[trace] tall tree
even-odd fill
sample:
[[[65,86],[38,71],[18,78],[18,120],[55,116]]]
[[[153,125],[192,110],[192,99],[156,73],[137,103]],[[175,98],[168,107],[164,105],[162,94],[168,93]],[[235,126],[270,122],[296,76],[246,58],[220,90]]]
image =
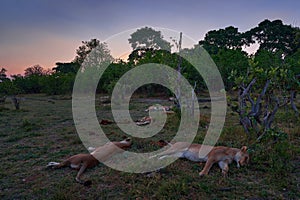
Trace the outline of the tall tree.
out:
[[[0,82],[2,82],[8,79],[6,74],[7,70],[4,68],[3,67],[0,71]]]
[[[284,62],[284,58],[282,56],[283,51],[273,52],[263,49],[259,49],[255,54],[254,59],[255,64],[262,68],[266,70],[272,67],[280,67],[282,66]]]
[[[298,48],[298,50],[294,53],[293,54],[288,56],[284,59],[286,63],[290,66],[291,70],[300,78],[299,76],[300,74],[300,48]]]
[[[160,31],[157,31],[149,27],[146,27],[139,29],[135,32],[131,34],[131,38],[128,39],[129,43],[130,43],[133,50],[142,49],[152,49],[157,50],[162,49],[170,51],[171,49],[171,44],[165,40],[164,40],[162,35]]]
[[[77,72],[80,67],[79,63],[75,62],[65,63],[57,62],[56,65],[57,66],[52,69],[53,70],[57,73],[77,73]]]
[[[298,27],[294,27],[294,31],[295,37],[293,43],[293,53],[297,52],[300,48],[300,28]]]
[[[97,40],[91,40],[92,44],[89,45],[89,43],[83,43],[85,44],[79,48],[82,49],[87,49],[83,51],[80,51],[82,56],[76,58],[79,58],[78,64],[82,65],[79,71],[81,73],[77,73],[78,77],[77,77],[76,81],[78,84],[78,91],[87,92],[91,92],[95,89],[94,88],[93,86],[97,83],[99,83],[99,75],[103,72],[102,70],[110,65],[114,60],[106,43],[102,43]],[[97,44],[96,46],[94,45]]]
[[[201,45],[211,54],[217,54],[219,49],[225,48],[226,49],[241,49],[244,45],[248,45],[252,42],[251,41],[248,36],[243,34],[238,31],[238,28],[232,27],[234,26],[229,26],[224,29],[214,30],[208,32],[205,36],[204,40],[199,41],[199,45]]]
[[[271,21],[267,19],[259,23],[257,27],[253,28],[247,32],[246,33],[247,35],[251,35],[253,40],[257,41],[260,46],[259,49],[262,50],[266,50],[274,53],[280,51],[282,51],[283,55],[287,55],[295,51],[295,43],[296,33],[295,28],[294,28],[290,25],[284,25],[282,21],[281,20],[277,20]]]
[[[105,43],[101,43],[98,39],[92,39],[89,41],[82,41],[82,45],[76,50],[76,54],[77,54],[73,62],[78,63],[80,66],[83,63],[87,56],[93,49],[97,48],[102,50],[102,51],[106,49],[107,51],[107,45]]]
[[[214,54],[211,56],[214,61],[218,67],[219,70],[223,79],[226,89],[230,89],[234,86],[234,82],[232,80],[232,76],[238,76],[244,74],[246,74],[249,67],[248,57],[247,56],[246,52],[245,52],[240,49],[232,50],[234,49],[227,49],[223,48],[219,50],[217,54]]]
[[[45,71],[40,65],[34,65],[34,66],[26,68],[25,71],[25,77],[28,77],[34,75],[44,75]]]

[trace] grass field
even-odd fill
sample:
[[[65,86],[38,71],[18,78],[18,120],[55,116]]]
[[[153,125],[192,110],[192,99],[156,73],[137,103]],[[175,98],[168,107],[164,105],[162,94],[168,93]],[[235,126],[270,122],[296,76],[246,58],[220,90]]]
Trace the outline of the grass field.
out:
[[[46,169],[47,163],[51,161],[60,161],[75,154],[88,152],[82,144],[76,131],[72,117],[72,111],[71,98],[62,96],[47,96],[42,95],[27,95],[30,99],[22,101],[20,110],[15,110],[9,100],[0,105],[0,154],[1,158],[0,173],[0,181],[1,185],[0,194],[0,199],[299,199],[300,195],[300,125],[299,121],[290,110],[283,108],[278,114],[276,121],[277,127],[287,134],[287,138],[273,143],[271,139],[261,143],[255,143],[247,137],[238,121],[238,115],[228,110],[225,127],[217,144],[235,147],[246,145],[250,146],[251,160],[250,165],[238,169],[234,164],[230,165],[230,170],[227,178],[223,178],[218,167],[214,166],[208,176],[200,178],[198,174],[204,165],[182,159],[178,160],[159,172],[151,174],[131,174],[114,170],[102,164],[84,173],[83,179],[92,181],[92,185],[88,187],[76,183],[74,179],[77,172],[68,168],[57,170]],[[177,131],[179,120],[177,114],[169,115],[166,126],[161,133],[154,137],[146,139],[133,138],[133,143],[131,151],[137,152],[158,149],[154,143],[160,139],[171,139]],[[210,103],[200,104],[201,119],[197,136],[194,141],[201,142],[206,132],[206,127],[209,123]],[[141,100],[137,101],[132,100],[130,105],[131,115],[134,120],[145,116],[145,108],[154,103]],[[114,123],[102,127],[107,135],[111,140],[121,140],[124,135]],[[96,111],[99,119],[112,119],[109,106],[101,104],[97,101]],[[51,98],[55,103],[44,101]],[[171,103],[167,101],[163,101],[167,105]]]

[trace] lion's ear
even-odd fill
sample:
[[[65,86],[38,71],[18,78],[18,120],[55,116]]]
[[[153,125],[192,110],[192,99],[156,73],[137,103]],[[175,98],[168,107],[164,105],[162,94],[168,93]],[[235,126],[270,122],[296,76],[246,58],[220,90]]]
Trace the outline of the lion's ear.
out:
[[[245,153],[247,150],[247,146],[243,146],[241,149],[241,151]]]

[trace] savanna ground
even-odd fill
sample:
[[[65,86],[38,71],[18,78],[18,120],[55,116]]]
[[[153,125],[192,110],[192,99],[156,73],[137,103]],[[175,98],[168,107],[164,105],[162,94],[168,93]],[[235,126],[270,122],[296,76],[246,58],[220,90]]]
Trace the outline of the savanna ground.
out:
[[[159,172],[151,174],[134,174],[116,171],[102,164],[88,171],[83,176],[83,180],[92,180],[92,185],[88,187],[76,183],[74,179],[78,171],[67,168],[56,170],[52,170],[45,167],[49,161],[61,161],[71,155],[88,152],[82,144],[76,131],[72,117],[71,97],[61,96],[48,96],[42,95],[25,95],[31,99],[21,101],[21,110],[15,110],[8,98],[0,107],[0,153],[1,159],[0,172],[1,182],[0,199],[154,199],[298,199],[300,195],[299,191],[300,187],[300,151],[299,147],[300,141],[300,122],[288,108],[282,108],[276,117],[275,124],[288,135],[285,139],[277,139],[267,138],[259,144],[245,134],[238,120],[238,115],[228,109],[225,126],[217,145],[224,145],[239,148],[243,145],[247,145],[251,154],[251,164],[238,170],[235,164],[231,164],[228,178],[223,178],[218,167],[214,166],[211,170],[209,176],[200,178],[198,174],[205,164],[194,163],[183,159],[178,160]],[[168,115],[167,122],[163,130],[154,137],[146,139],[133,138],[133,144],[130,151],[140,152],[151,151],[160,148],[154,143],[161,139],[171,139],[176,132],[179,122],[178,114]],[[172,105],[166,100],[132,99],[130,107],[132,119],[136,120],[146,115],[145,108],[158,102],[164,105]],[[200,143],[204,138],[209,122],[210,103],[200,103],[201,115],[198,133],[194,141]],[[102,126],[110,140],[120,140],[126,135],[114,124]],[[109,105],[101,104],[97,97],[96,108],[98,119],[112,119]],[[47,99],[52,99],[55,103],[48,102]]]

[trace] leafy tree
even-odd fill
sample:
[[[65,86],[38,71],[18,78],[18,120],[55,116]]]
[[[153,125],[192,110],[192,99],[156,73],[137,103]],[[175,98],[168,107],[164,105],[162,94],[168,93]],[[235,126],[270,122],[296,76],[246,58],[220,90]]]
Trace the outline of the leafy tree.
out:
[[[77,54],[73,62],[78,64],[81,65],[87,57],[92,51],[94,48],[98,52],[94,52],[94,54],[97,54],[103,61],[104,57],[106,60],[112,60],[112,58],[110,54],[110,52],[107,47],[107,45],[106,43],[102,43],[97,39],[92,39],[89,41],[82,41],[82,45],[76,50],[76,54]],[[100,61],[101,63],[101,60]]]
[[[108,65],[114,61],[114,59],[111,54],[110,50],[109,50],[107,45],[108,44],[99,42],[98,45],[93,48],[85,57],[84,62],[81,66],[85,69],[89,67],[100,67],[106,65]]]
[[[40,76],[36,75],[31,75],[33,76],[25,77],[23,80],[23,85],[21,87],[25,92],[26,93],[40,93],[42,89],[42,86],[40,82],[41,79]]]
[[[0,82],[0,97],[4,96],[9,95],[15,94],[15,91],[17,91],[17,89],[13,83],[12,81],[8,80],[9,81]]]
[[[57,66],[52,69],[53,70],[57,73],[77,73],[77,71],[78,71],[80,67],[79,63],[75,62],[63,63],[57,62],[56,65]]]
[[[162,35],[160,31],[157,31],[149,27],[146,27],[139,29],[135,32],[131,34],[131,38],[128,39],[129,43],[130,43],[133,50],[142,49],[148,49],[148,48],[156,50],[161,49],[162,49],[170,51],[171,49],[171,44],[165,40],[164,40]]]
[[[249,67],[249,65],[248,58],[246,53],[240,49],[232,50],[234,49],[227,49],[223,48],[219,50],[217,54],[213,55],[212,54],[212,58],[216,64],[220,72],[224,82],[226,89],[230,89],[234,86],[234,82],[231,80],[230,75],[231,77],[233,72],[234,73],[236,77],[237,76],[246,74]]]
[[[103,74],[100,80],[99,81],[97,89],[98,92],[103,92],[110,93],[112,92],[114,87],[117,82],[121,77],[124,74],[128,71],[129,71],[131,67],[124,62],[122,61],[121,61],[114,63],[110,64]]]
[[[269,50],[259,49],[256,53],[254,57],[254,64],[262,68],[267,70],[270,68],[278,67],[283,65],[284,61],[284,59],[282,55],[282,51],[275,52],[267,51]]]
[[[147,48],[149,49],[138,49],[133,51],[129,56],[128,61],[128,65],[131,66],[135,66],[150,63],[154,63],[166,65],[176,69],[178,62],[179,57],[177,54],[173,53],[173,54],[169,51],[160,49],[160,50],[151,49]],[[138,91],[139,92],[151,94],[156,91],[159,92],[167,92],[167,90],[161,86],[152,84],[148,84],[140,88]],[[155,74],[149,73],[149,76],[155,76]],[[137,79],[140,77],[136,77]]]
[[[170,53],[172,45],[164,39],[160,31],[157,31],[149,27],[146,27],[139,29],[131,35],[132,36],[128,40],[131,45],[133,49],[132,53],[129,55],[128,62],[129,66],[134,66],[149,63],[155,63],[164,64],[166,60],[169,60],[171,53]],[[156,89],[161,89],[162,87],[156,85],[150,84],[139,89],[139,92],[143,92],[152,93]],[[168,63],[169,66],[172,63]],[[140,77],[135,77],[138,78]]]
[[[132,51],[128,58],[128,63],[131,65],[136,66],[134,65],[139,65],[151,62],[154,63],[165,64],[169,66],[176,67],[176,64],[174,59],[176,59],[176,55],[175,57],[170,51],[164,50],[157,50],[150,48],[146,49],[140,49]]]
[[[138,65],[139,65],[140,60],[146,59],[145,58],[147,54],[147,52],[153,52],[153,49],[135,49],[137,50],[133,50],[130,55],[129,53],[128,60],[129,64],[133,66]]]
[[[63,94],[72,93],[73,86],[76,74],[72,73],[53,73],[55,74],[45,75],[40,77],[39,83],[41,86],[41,92],[45,93],[49,95],[54,95]]]
[[[3,82],[9,80],[7,77],[6,72],[8,71],[4,68],[3,67],[0,71],[0,82]]]
[[[222,48],[231,49],[240,49],[245,45],[249,45],[251,42],[249,36],[243,34],[238,31],[238,28],[232,27],[234,26],[229,26],[224,29],[214,30],[208,32],[205,36],[204,40],[199,41],[199,45],[201,45],[211,54],[217,54],[219,49],[224,49]]]
[[[47,74],[47,71],[43,69],[40,65],[34,65],[34,66],[26,68],[25,70],[24,77],[13,77],[18,79],[13,82],[16,82],[18,87],[19,88],[26,93],[40,93],[42,88],[41,84],[40,83],[40,77]]]
[[[293,42],[293,48],[292,46],[293,50],[292,53],[296,53],[300,48],[300,28],[298,27],[294,27],[294,34],[295,36]]]
[[[253,40],[257,41],[260,46],[259,49],[262,50],[266,50],[274,53],[280,51],[285,55],[287,55],[294,51],[295,45],[296,32],[294,28],[290,25],[284,25],[282,21],[281,20],[277,20],[271,21],[267,19],[259,23],[257,27],[253,28],[246,33],[247,35],[251,35]]]
[[[39,65],[34,65],[34,66],[26,68],[25,71],[25,77],[30,77],[28,76],[36,75],[40,76],[45,74],[45,70]]]
[[[8,71],[4,68],[3,67],[0,71],[0,97],[8,95],[15,94],[13,93],[17,90],[16,89],[13,84],[11,80],[8,78],[7,77],[6,72]]]
[[[246,52],[242,51],[242,47],[250,45],[252,43],[251,38],[247,35],[238,31],[238,28],[232,27],[234,26],[229,26],[224,29],[214,30],[208,32],[205,36],[204,40],[199,41],[199,45],[203,47],[210,54],[217,66],[222,76],[225,85],[228,90],[234,86],[233,81],[228,78],[232,75],[232,73],[236,75],[240,74],[244,74],[247,72],[248,64],[248,58]]]
[[[21,74],[17,74],[15,75],[11,75],[11,83],[12,83],[11,85],[10,94],[14,94],[14,95],[26,92],[22,89],[23,85],[24,78]]]
[[[279,108],[290,103],[297,116],[299,113],[294,103],[295,95],[295,91],[299,90],[300,83],[295,77],[295,75],[286,64],[282,64],[276,67],[270,67],[265,69],[261,67],[256,63],[252,62],[250,66],[249,71],[246,75],[234,76],[235,82],[239,89],[238,106],[239,107],[237,111],[240,116],[240,121],[247,133],[256,133],[259,141],[267,132],[275,130],[276,127],[272,126],[276,114]]]
[[[77,82],[79,86],[78,90],[84,92],[93,92],[94,88],[93,86],[99,82],[98,77],[99,79],[98,75],[101,71],[102,73],[103,68],[109,66],[114,60],[110,53],[110,51],[108,48],[106,43],[100,43],[99,41],[97,46],[95,46],[87,55],[86,53],[84,61],[82,64],[79,73],[77,73],[78,77]]]
[[[294,74],[299,76],[300,74],[300,48],[298,48],[298,50],[294,53],[293,54],[288,56],[285,58],[285,62],[289,65]]]

